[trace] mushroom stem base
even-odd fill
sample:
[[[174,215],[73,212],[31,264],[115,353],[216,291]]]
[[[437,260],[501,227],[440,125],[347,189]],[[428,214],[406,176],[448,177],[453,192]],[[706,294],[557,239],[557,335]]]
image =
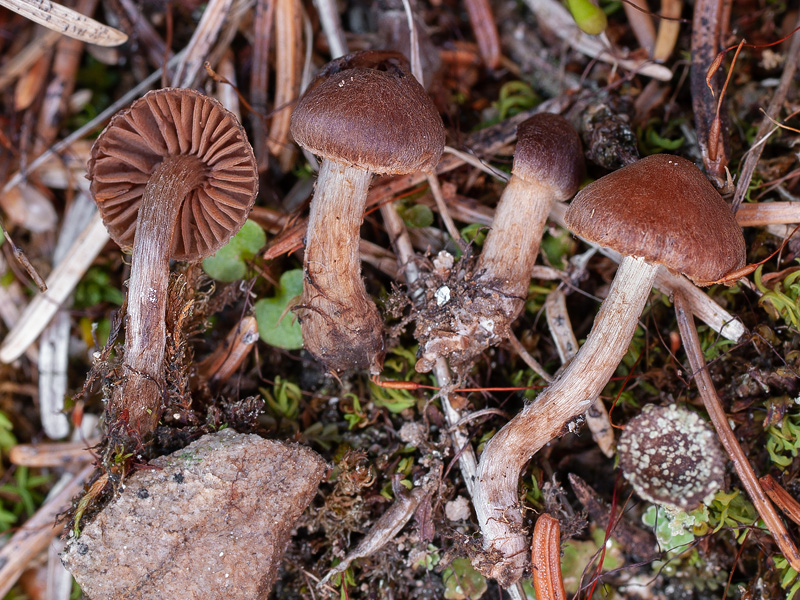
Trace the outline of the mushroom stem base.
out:
[[[509,337],[511,325],[524,308],[532,273],[538,254],[541,240],[554,197],[552,192],[541,185],[512,176],[501,197],[492,224],[473,272],[465,278],[458,271],[454,271],[450,281],[441,284],[454,292],[443,313],[438,302],[425,307],[418,313],[415,334],[420,342],[421,353],[415,369],[420,372],[428,372],[439,358],[445,358],[456,373],[463,374],[488,347],[498,344]]]
[[[607,383],[626,352],[638,323],[638,318],[649,296],[658,268],[638,258],[625,257],[621,263],[608,294],[599,311],[587,340],[573,360],[550,385],[492,438],[481,455],[474,492],[473,502],[484,538],[485,563],[476,565],[485,575],[495,578],[503,588],[508,587],[520,579],[527,564],[530,545],[524,528],[518,493],[518,482],[521,471],[534,454],[547,443],[562,433],[571,420],[585,412]]]
[[[304,265],[305,280],[302,301],[294,310],[300,318],[304,347],[316,358],[330,369],[339,372],[352,369],[369,369],[372,374],[380,373],[384,354],[383,321],[374,303],[367,293],[362,279],[359,252],[360,229],[363,218],[371,176],[371,172],[323,159],[311,207],[305,248]]]

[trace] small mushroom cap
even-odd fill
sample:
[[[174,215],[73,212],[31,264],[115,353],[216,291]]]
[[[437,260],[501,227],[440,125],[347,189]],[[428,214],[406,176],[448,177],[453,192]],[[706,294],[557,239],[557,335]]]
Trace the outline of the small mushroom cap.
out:
[[[715,433],[710,426],[695,413],[675,405],[665,406],[647,405],[638,416],[628,422],[618,444],[621,468],[625,477],[640,497],[651,502],[676,510],[687,511],[694,509],[702,502],[708,502],[722,486],[725,461]]]
[[[649,156],[593,182],[581,190],[572,201],[565,218],[567,226],[576,234],[587,240],[615,250],[624,255],[640,257],[686,275],[699,285],[709,285],[745,264],[745,242],[741,231],[729,207],[693,162],[679,157],[661,154]]]
[[[438,162],[444,147],[445,131],[441,118],[426,92],[406,67],[407,61],[398,53],[373,53],[365,60],[362,53],[354,53],[328,66],[300,100],[291,118],[291,133],[297,143],[311,152],[337,162],[381,174],[401,174],[432,170]],[[375,56],[390,55],[389,60],[374,60]]]
[[[172,244],[172,259],[194,261],[211,255],[228,241],[243,225],[254,203],[258,187],[257,169],[252,149],[238,120],[216,100],[193,90],[168,88],[150,92],[116,115],[93,145],[88,167],[91,190],[110,236],[122,248],[132,248],[140,202],[151,175],[166,157],[188,155],[196,156],[204,173],[199,184],[183,200]]]
[[[556,200],[567,200],[575,194],[585,175],[585,164],[582,146],[578,133],[567,119],[559,115],[551,113],[540,113],[531,117],[519,125],[517,132],[518,139],[515,150],[512,173],[523,180],[543,185],[553,190]]]

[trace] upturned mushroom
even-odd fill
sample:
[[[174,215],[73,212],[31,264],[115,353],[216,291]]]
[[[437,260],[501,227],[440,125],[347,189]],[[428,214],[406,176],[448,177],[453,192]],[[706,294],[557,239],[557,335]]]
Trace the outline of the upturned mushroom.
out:
[[[235,116],[215,100],[190,89],[164,89],[150,92],[114,117],[93,146],[88,167],[91,191],[111,238],[124,249],[132,249],[131,270],[128,291],[123,383],[113,391],[107,408],[110,426],[123,425],[124,433],[137,443],[145,441],[158,425],[164,388],[165,318],[170,259],[195,262],[213,254],[241,228],[254,203],[258,185],[255,159],[245,133]]]
[[[708,503],[716,492],[722,487],[724,478],[724,462],[719,442],[712,428],[695,413],[679,405],[659,406],[650,404],[644,407],[641,413],[628,422],[617,446],[623,475],[641,498],[665,507],[675,512],[692,510],[702,503]]]
[[[474,270],[473,286],[445,307],[445,318],[436,310],[429,320],[437,323],[437,327],[429,327],[424,319],[419,320],[416,332],[420,341],[421,357],[416,366],[419,371],[428,371],[439,356],[446,356],[454,366],[472,364],[473,359],[491,345],[495,345],[507,337],[512,323],[523,309],[533,268],[537,258],[545,225],[554,202],[567,200],[575,194],[584,176],[585,168],[581,143],[577,132],[565,118],[553,113],[539,113],[519,124],[511,177],[499,200],[493,221]]]
[[[358,250],[359,233],[372,174],[404,174],[434,169],[444,148],[445,132],[441,118],[422,87],[411,74],[407,60],[396,52],[373,52],[349,54],[329,63],[299,102],[292,116],[291,134],[299,145],[323,158],[311,206],[305,246],[304,266],[305,278],[302,300],[295,310],[300,317],[304,346],[313,356],[332,370],[368,369],[374,375],[381,371],[384,353],[383,323],[376,306],[367,293],[362,279]]]
[[[741,231],[724,200],[691,162],[675,156],[653,155],[595,181],[577,194],[566,215],[567,225],[578,235],[592,242],[615,249],[625,255],[585,343],[574,359],[542,393],[499,431],[488,443],[480,459],[474,497],[474,504],[484,538],[484,548],[499,559],[486,572],[504,587],[514,584],[524,572],[527,543],[523,528],[517,486],[520,473],[532,456],[545,444],[558,435],[571,419],[583,413],[607,383],[627,350],[654,281],[659,263],[686,275],[700,285],[716,281],[745,264],[745,246]]]

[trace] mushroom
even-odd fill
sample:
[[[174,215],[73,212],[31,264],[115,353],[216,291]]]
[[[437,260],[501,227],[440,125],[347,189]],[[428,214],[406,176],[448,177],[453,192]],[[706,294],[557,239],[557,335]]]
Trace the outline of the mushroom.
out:
[[[373,51],[351,54],[329,63],[299,102],[292,116],[291,133],[299,145],[323,158],[311,207],[306,237],[304,263],[305,281],[301,302],[294,310],[299,314],[305,348],[318,360],[336,372],[368,368],[373,375],[380,372],[384,355],[383,322],[374,303],[367,294],[361,275],[358,251],[358,240],[372,174],[404,174],[434,169],[444,148],[445,132],[441,118],[422,87],[410,73],[407,60],[398,53]]]
[[[574,195],[584,176],[585,168],[580,138],[570,123],[558,114],[539,113],[524,121],[518,128],[512,175],[498,203],[491,227],[474,270],[475,276],[470,286],[451,301],[446,303],[437,298],[437,307],[423,313],[417,323],[416,334],[420,342],[421,356],[416,365],[417,371],[428,372],[439,357],[447,357],[454,367],[471,365],[475,356],[508,337],[511,325],[523,309],[533,268],[537,258],[544,228],[554,202],[566,200]],[[445,304],[447,319],[443,318],[439,304]]]
[[[640,497],[676,512],[693,510],[701,503],[708,503],[716,492],[722,487],[724,477],[723,458],[718,439],[712,428],[695,413],[678,405],[658,406],[650,404],[644,407],[641,413],[628,422],[618,444],[620,466],[625,477]]]
[[[535,452],[560,433],[569,420],[583,413],[607,383],[627,350],[654,281],[659,263],[684,274],[699,284],[715,282],[744,264],[745,246],[741,231],[724,200],[691,162],[675,156],[652,155],[593,182],[577,194],[566,215],[566,223],[576,234],[602,246],[607,246],[625,255],[585,342],[574,359],[545,390],[497,433],[486,446],[480,460],[475,488],[474,505],[484,537],[484,548],[498,559],[487,571],[505,588],[520,579],[525,566],[526,543],[517,491],[519,474]]]
[[[497,303],[507,324],[511,323],[523,309],[533,268],[536,261],[545,225],[553,203],[572,198],[584,177],[585,167],[580,139],[573,126],[559,114],[539,113],[526,120],[518,127],[512,174],[497,206],[491,229],[487,235],[476,268],[479,284],[498,293]]]
[[[122,384],[114,390],[108,405],[109,424],[126,424],[127,434],[137,442],[145,441],[158,424],[164,390],[165,318],[170,260],[197,261],[211,255],[229,240],[243,224],[254,203],[258,185],[255,159],[245,133],[235,116],[215,100],[190,89],[163,89],[150,92],[114,117],[93,146],[88,166],[92,194],[111,238],[124,249],[132,248],[131,274],[128,286],[127,317],[124,358],[125,373]]]

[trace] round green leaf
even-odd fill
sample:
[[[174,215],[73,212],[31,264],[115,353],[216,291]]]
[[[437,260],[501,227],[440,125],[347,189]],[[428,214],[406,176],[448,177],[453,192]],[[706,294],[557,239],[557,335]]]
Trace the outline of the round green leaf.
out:
[[[246,261],[252,260],[266,243],[266,235],[259,225],[249,219],[235,236],[226,245],[219,249],[214,256],[204,259],[203,268],[210,277],[223,282],[230,282],[245,278],[247,272]]]
[[[434,220],[433,213],[430,208],[424,205],[416,204],[402,211],[401,215],[407,227],[416,228],[428,227],[432,225]]]
[[[261,299],[255,303],[254,312],[258,324],[259,336],[267,344],[289,350],[299,349],[303,347],[300,325],[295,316],[289,309],[296,303],[296,298],[302,293],[303,283],[303,273],[301,269],[296,269],[284,272],[281,276],[278,289],[274,297]]]

